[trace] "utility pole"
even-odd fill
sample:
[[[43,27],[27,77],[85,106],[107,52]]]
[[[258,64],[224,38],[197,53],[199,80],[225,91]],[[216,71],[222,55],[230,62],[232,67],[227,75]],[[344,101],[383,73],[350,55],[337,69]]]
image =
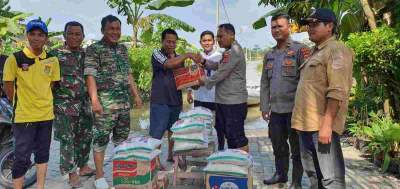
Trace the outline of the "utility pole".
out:
[[[220,12],[219,9],[219,1],[221,0],[216,0],[216,31],[218,29],[219,23]]]

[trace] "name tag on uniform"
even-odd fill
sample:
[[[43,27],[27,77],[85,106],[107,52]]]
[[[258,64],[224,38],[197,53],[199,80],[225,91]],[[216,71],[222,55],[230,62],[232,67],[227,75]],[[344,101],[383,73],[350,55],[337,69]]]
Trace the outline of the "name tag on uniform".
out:
[[[271,63],[267,63],[265,67],[265,69],[269,69],[268,70],[273,68],[273,64]]]
[[[284,61],[283,65],[286,66],[290,66],[294,65],[294,62],[288,59],[284,60]]]

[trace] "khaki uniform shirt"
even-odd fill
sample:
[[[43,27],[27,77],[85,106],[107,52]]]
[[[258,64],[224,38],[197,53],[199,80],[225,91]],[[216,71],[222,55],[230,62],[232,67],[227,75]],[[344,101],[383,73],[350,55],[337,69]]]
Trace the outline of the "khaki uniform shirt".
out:
[[[339,134],[342,134],[344,130],[344,125],[348,109],[348,105],[350,89],[352,85],[352,74],[353,60],[354,56],[352,50],[347,47],[333,37],[314,48],[314,49],[310,57],[300,68],[300,79],[297,90],[295,100],[295,104],[292,117],[292,128],[301,131],[318,131],[322,123],[326,108],[328,98],[339,100],[339,109],[336,116],[333,121],[332,127],[333,131]]]

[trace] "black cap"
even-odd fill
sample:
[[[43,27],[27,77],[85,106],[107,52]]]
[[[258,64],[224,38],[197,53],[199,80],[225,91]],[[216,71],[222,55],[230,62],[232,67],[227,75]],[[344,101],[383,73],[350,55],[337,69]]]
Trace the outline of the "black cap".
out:
[[[311,22],[331,22],[335,23],[337,22],[336,17],[334,13],[331,9],[323,8],[319,8],[314,10],[313,11],[307,18],[301,20],[300,23],[301,25],[305,25]]]

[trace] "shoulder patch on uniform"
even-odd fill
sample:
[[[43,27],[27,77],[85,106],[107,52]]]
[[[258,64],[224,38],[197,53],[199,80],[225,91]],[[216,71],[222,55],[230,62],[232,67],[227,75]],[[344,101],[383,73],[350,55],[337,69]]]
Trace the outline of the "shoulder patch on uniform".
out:
[[[293,56],[297,53],[293,50],[289,50],[287,54],[287,56]]]
[[[310,57],[311,51],[309,48],[305,47],[301,48],[300,50],[304,60],[305,59],[306,59]]]

